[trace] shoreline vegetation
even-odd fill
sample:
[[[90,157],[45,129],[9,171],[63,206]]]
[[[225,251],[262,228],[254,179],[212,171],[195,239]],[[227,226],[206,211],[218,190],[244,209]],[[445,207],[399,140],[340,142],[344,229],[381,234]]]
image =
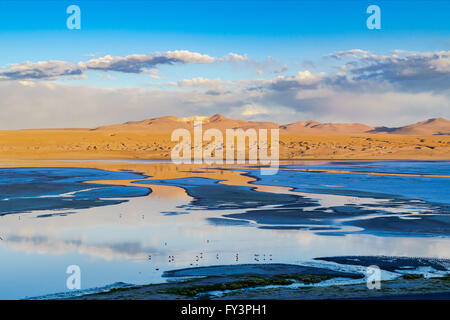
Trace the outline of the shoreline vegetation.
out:
[[[244,264],[242,265],[229,265],[191,268],[168,271],[165,276],[171,278],[190,276],[194,278],[189,279],[170,281],[166,283],[142,285],[130,287],[114,288],[104,292],[89,294],[68,298],[77,300],[92,299],[108,300],[125,299],[149,299],[153,300],[164,299],[174,300],[183,299],[191,299],[195,300],[204,299],[280,299],[284,300],[297,299],[406,299],[410,298],[431,299],[448,299],[450,295],[450,272],[437,277],[427,277],[422,273],[399,273],[395,279],[381,280],[381,288],[377,290],[367,288],[364,273],[335,271],[330,269],[316,267],[282,264]],[[391,265],[399,269],[406,268],[401,262],[419,262],[418,265],[440,261],[435,259],[412,258],[390,257]],[[377,262],[387,257],[362,257],[367,261]],[[336,279],[356,280],[354,283],[329,282]]]

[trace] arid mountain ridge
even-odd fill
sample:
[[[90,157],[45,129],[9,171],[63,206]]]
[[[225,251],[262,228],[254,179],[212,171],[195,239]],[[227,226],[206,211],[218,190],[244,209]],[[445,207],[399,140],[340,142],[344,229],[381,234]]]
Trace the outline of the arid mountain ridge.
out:
[[[245,130],[249,128],[260,129],[279,129],[279,151],[280,159],[288,160],[295,159],[385,159],[450,160],[450,121],[442,118],[432,119],[397,128],[373,127],[362,124],[322,123],[314,121],[298,122],[282,125],[272,122],[258,122],[229,119],[220,115],[209,117],[189,117],[185,118],[169,117],[155,118],[121,124],[90,128],[7,130],[0,130],[0,157],[1,161],[34,160],[72,160],[139,159],[170,160],[172,150],[179,143],[171,138],[174,129],[184,128],[192,132],[195,120],[202,120],[203,132],[210,128],[222,130],[241,128]]]
[[[203,129],[215,128],[220,130],[241,128],[246,129],[252,128],[257,129],[280,129],[280,133],[293,134],[362,134],[360,133],[369,134],[381,133],[409,135],[450,135],[450,121],[443,118],[434,118],[401,127],[374,127],[359,123],[322,123],[311,120],[304,122],[301,121],[283,125],[278,124],[274,122],[263,122],[255,121],[235,120],[227,118],[219,114],[210,117],[196,116],[184,118],[169,116],[148,119],[140,121],[133,121],[120,124],[110,125],[98,127],[92,130],[140,131],[160,133],[168,133],[178,128],[193,129],[194,121],[202,121]]]

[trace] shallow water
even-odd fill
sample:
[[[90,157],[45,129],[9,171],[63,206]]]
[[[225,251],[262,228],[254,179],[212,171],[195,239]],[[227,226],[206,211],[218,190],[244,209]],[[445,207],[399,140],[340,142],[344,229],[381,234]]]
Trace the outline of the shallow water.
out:
[[[382,173],[449,175],[450,162],[343,162],[337,163],[287,164],[275,176],[261,176],[258,168],[238,169],[260,179],[247,186],[227,186],[214,179],[195,177],[195,173],[179,179],[153,179],[137,173],[81,168],[0,168],[0,276],[0,299],[16,299],[69,291],[66,287],[66,268],[70,265],[80,265],[82,289],[106,286],[118,282],[138,284],[163,282],[162,271],[193,266],[245,263],[310,263],[314,257],[346,255],[387,255],[450,258],[449,206],[450,178],[383,175]],[[134,186],[107,182],[103,184],[84,181],[145,179]],[[156,192],[160,186],[172,186],[186,190],[187,194],[178,192],[168,193]],[[326,172],[333,170],[377,173],[381,175]],[[291,169],[314,169],[318,172],[295,171]],[[131,169],[123,163],[123,170]]]

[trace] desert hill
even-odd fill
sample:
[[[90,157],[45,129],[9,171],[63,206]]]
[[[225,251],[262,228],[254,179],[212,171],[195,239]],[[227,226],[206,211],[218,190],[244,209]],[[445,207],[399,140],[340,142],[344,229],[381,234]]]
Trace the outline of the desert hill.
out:
[[[381,132],[394,134],[415,135],[450,135],[450,121],[443,118],[433,118],[431,119],[402,127],[394,128],[380,127],[375,129],[370,132],[374,133],[379,133]]]
[[[149,132],[162,133],[167,133],[179,128],[184,128],[190,130],[194,127],[194,121],[202,121],[202,125],[204,130],[211,128],[215,128],[220,130],[240,128],[245,129],[251,128],[260,129],[267,128],[265,129],[279,128],[278,124],[271,122],[258,122],[239,120],[235,120],[229,119],[219,114],[217,114],[210,117],[196,116],[181,118],[170,116],[148,119],[141,121],[131,122],[127,122],[123,124],[104,126],[93,129],[94,130],[107,130],[126,131],[145,130]]]
[[[302,133],[321,134],[333,133],[337,134],[346,133],[365,133],[375,129],[375,128],[367,125],[356,123],[346,124],[348,123],[321,123],[311,120],[306,122],[298,122],[286,125],[280,126],[280,129],[290,133]]]
[[[193,117],[181,118],[170,116],[99,127],[92,129],[43,129],[21,130],[0,130],[0,160],[7,161],[40,159],[67,159],[71,160],[90,159],[170,159],[172,150],[178,142],[171,141],[171,134],[175,129],[182,128],[193,130],[194,120],[202,120],[203,131],[214,127],[223,131],[229,128],[267,128],[279,128],[280,140],[279,147],[280,159],[405,159],[450,160],[450,121],[441,118],[428,120],[398,128],[373,127],[362,124],[320,123],[316,121],[298,122],[282,125],[272,122],[260,122],[229,119],[221,115],[215,115],[211,117]]]
[[[118,124],[99,127],[91,130],[135,131],[139,131],[143,130],[147,132],[160,133],[168,133],[178,128],[184,128],[192,131],[195,121],[202,121],[203,129],[216,128],[220,130],[241,128],[244,129],[252,128],[257,129],[280,129],[280,133],[293,134],[344,134],[367,133],[383,133],[409,135],[450,135],[450,121],[443,118],[435,118],[409,125],[397,128],[379,127],[374,127],[359,123],[321,123],[316,121],[310,120],[306,122],[296,122],[284,125],[280,125],[274,122],[263,122],[255,121],[235,120],[227,118],[219,114],[209,117],[201,116],[197,116],[182,118],[172,116],[168,116]]]

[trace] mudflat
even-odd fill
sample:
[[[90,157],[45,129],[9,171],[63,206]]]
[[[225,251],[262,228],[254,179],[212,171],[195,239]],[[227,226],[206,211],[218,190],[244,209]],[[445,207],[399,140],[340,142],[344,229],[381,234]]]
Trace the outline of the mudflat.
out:
[[[105,300],[128,299],[222,299],[386,299],[405,299],[417,297],[424,299],[446,299],[450,294],[450,278],[448,274],[440,277],[427,278],[421,273],[403,275],[399,274],[396,279],[381,281],[380,289],[369,289],[362,273],[337,271],[330,269],[319,267],[282,264],[244,264],[242,265],[230,265],[190,268],[168,271],[164,275],[171,278],[191,276],[196,278],[165,283],[113,289],[105,292],[74,297],[69,299],[96,299]],[[400,257],[390,257],[391,265],[395,264],[399,269],[405,267],[404,263],[414,262],[423,265],[427,262],[437,263],[429,259],[416,260],[412,257],[406,261]],[[386,257],[363,257],[362,261],[371,260],[375,261],[386,260]],[[333,283],[334,279],[346,279],[353,279],[354,283]]]

